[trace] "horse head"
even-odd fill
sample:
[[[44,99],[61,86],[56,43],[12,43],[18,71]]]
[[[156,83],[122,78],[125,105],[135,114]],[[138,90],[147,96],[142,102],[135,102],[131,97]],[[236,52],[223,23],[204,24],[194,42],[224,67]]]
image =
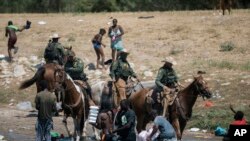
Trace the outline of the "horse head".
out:
[[[203,97],[204,100],[204,96],[206,98],[211,98],[212,94],[211,91],[210,91],[207,83],[204,79],[202,75],[202,74],[206,73],[204,72],[199,71],[198,74],[198,76],[194,77],[194,81],[193,83],[198,94]]]
[[[54,73],[54,81],[55,85],[54,83],[55,87],[55,91],[62,91],[63,90],[63,86],[62,86],[66,78],[66,73],[62,67],[56,67]]]

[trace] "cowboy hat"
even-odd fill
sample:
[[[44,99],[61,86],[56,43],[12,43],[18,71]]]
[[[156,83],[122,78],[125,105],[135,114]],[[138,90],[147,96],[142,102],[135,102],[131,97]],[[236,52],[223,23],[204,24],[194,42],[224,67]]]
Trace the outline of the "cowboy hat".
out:
[[[163,62],[167,63],[165,62],[172,64],[172,65],[176,65],[178,63],[171,57],[167,57],[163,60],[161,61]]]
[[[122,49],[120,53],[127,54],[129,54],[129,51],[127,49],[123,49],[123,51]]]
[[[54,38],[60,38],[60,36],[56,33],[55,33],[51,36],[52,40]]]

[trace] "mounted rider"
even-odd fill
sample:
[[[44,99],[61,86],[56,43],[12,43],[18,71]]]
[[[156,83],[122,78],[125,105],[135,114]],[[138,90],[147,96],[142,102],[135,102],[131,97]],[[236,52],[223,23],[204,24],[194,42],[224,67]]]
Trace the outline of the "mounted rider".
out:
[[[177,64],[176,63],[171,56],[163,60],[164,64],[159,70],[155,81],[156,87],[153,91],[152,96],[153,100],[155,101],[154,108],[158,110],[158,114],[160,114],[162,110],[159,109],[162,109],[162,105],[163,95],[166,96],[167,100],[167,105],[169,104],[168,102],[170,99],[169,100],[169,95],[172,95],[178,92],[178,86],[184,87],[178,82],[178,78],[175,71],[172,66]],[[167,110],[166,113],[168,113]]]
[[[67,61],[64,67],[66,73],[70,75],[71,78],[83,88],[84,88],[83,91],[87,91],[86,92],[92,100],[91,88],[88,82],[87,81],[88,79],[85,73],[84,72],[84,65],[83,61],[79,58],[75,56],[75,54],[72,50],[68,50],[67,53],[67,57],[68,55]]]
[[[128,61],[127,62],[127,57],[129,54],[129,53],[125,48],[124,50],[120,52],[119,58],[114,62],[111,65],[110,72],[110,76],[112,79],[116,88],[116,92],[118,93],[118,97],[117,102],[119,103],[121,99],[126,99],[126,92],[127,80],[131,77],[137,78],[136,74],[135,73],[131,67]]]
[[[60,37],[56,32],[55,34],[53,34],[51,38],[53,39],[51,40],[49,40],[49,42],[45,50],[44,55],[44,56],[46,63],[57,63],[61,65],[62,65],[66,62],[64,61],[65,59],[65,52],[63,47],[61,43],[58,42],[58,41]]]

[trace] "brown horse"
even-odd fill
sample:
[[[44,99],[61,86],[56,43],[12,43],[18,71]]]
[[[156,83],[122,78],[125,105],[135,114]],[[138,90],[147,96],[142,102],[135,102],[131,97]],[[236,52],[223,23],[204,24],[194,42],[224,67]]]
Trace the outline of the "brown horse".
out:
[[[149,116],[151,116],[153,100],[150,96],[147,95],[148,92],[154,88],[144,88],[136,93],[132,94],[129,98],[130,101],[132,106],[132,109],[135,111],[137,119],[137,124],[136,129],[137,127],[137,132],[140,133],[142,129],[145,129],[146,125],[150,120]]]
[[[207,84],[204,80],[201,74],[197,77],[194,77],[194,81],[188,86],[184,89],[179,92],[174,102],[169,108],[170,121],[173,126],[175,129],[177,136],[179,140],[182,138],[182,134],[186,125],[187,121],[191,118],[192,113],[192,109],[197,99],[198,95],[202,96],[204,99],[204,97],[209,98],[211,97],[211,93],[208,89]],[[137,116],[137,131],[139,132],[143,129],[145,129],[145,127],[148,122],[150,115],[151,110],[150,107],[152,104],[152,99],[146,95],[150,91],[145,89],[144,89],[139,92],[132,95],[129,99],[130,99]]]
[[[107,82],[105,81],[100,81],[91,86],[93,94],[92,95],[94,101],[100,108],[101,112],[98,117],[97,124],[100,126],[97,128],[102,129],[102,133],[105,133],[107,137],[108,136],[107,131],[110,130],[110,127],[113,127],[113,123],[116,105],[115,101],[115,97],[113,93],[112,92],[112,81]],[[130,100],[131,98],[134,100],[135,100],[138,98],[144,98],[145,100],[145,97],[141,97],[140,94],[135,94],[141,91],[143,88],[143,90],[141,93],[145,90],[147,90],[154,87],[155,85],[154,81],[147,81],[141,82],[137,81],[135,82],[131,82],[131,84],[126,91],[126,93]],[[108,112],[113,111],[112,115]],[[148,108],[151,108],[151,106],[148,106]],[[105,140],[103,137],[102,140]],[[101,135],[102,137],[104,136],[102,135]]]
[[[73,80],[69,77],[59,65],[53,63],[49,64],[45,64],[43,67],[39,68],[35,75],[30,79],[25,81],[21,84],[20,89],[23,89],[27,88],[36,82],[37,85],[40,80],[46,80],[48,83],[48,90],[52,91],[53,92],[58,88],[63,88],[63,96],[62,100],[63,104],[62,106],[65,114],[64,121],[67,132],[69,133],[67,126],[67,122],[66,121],[67,117],[71,115],[74,121],[75,132],[76,134],[76,139],[79,140],[82,134],[84,126],[84,121],[85,121],[88,114],[89,106],[87,101],[86,103],[86,98],[82,93],[80,88],[74,84]],[[41,91],[41,90],[38,84],[37,87],[37,92]]]
[[[81,136],[82,136],[83,130],[85,124],[84,124],[87,118],[87,116],[89,112],[89,103],[87,98],[82,92],[80,87],[76,85],[69,75],[64,72],[59,72],[64,75],[58,75],[63,77],[62,85],[65,91],[64,94],[62,104],[63,102],[62,108],[63,106],[64,114],[64,120],[63,120],[68,133],[69,133],[67,126],[67,121],[66,121],[69,116],[72,116],[74,123],[74,129],[76,136],[76,140],[79,141]]]
[[[57,79],[60,79],[58,75],[55,75],[56,72],[64,69],[59,65],[54,63],[48,63],[50,64],[45,64],[45,65],[38,69],[34,76],[30,79],[23,82],[21,84],[19,88],[20,90],[25,89],[29,87],[35,83],[36,81],[37,91],[38,92],[42,91],[41,90],[40,85],[39,87],[38,82],[42,80],[46,80],[48,83],[48,90],[52,92],[59,90],[59,86],[58,83],[55,83],[59,80]]]
[[[225,10],[227,9],[229,13],[230,14],[233,1],[234,0],[220,0],[220,6],[223,12],[223,15],[225,15]]]

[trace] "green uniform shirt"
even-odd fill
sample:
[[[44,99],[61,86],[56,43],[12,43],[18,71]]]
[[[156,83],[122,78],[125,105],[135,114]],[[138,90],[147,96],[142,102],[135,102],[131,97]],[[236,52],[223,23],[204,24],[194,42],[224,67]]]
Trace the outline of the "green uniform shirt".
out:
[[[125,62],[120,59],[118,59],[118,60],[114,62],[111,66],[111,68],[110,75],[112,79],[114,78],[118,79],[116,78],[128,78],[129,76],[136,77],[136,75],[132,68],[131,68],[129,63],[127,61]]]
[[[174,85],[174,83],[177,83],[178,78],[175,71],[172,69],[160,68],[159,70],[155,81],[156,85],[159,90],[162,90],[164,86]]]
[[[62,45],[62,44],[57,42],[55,43],[52,42],[51,45],[52,43],[53,47],[54,45],[57,50],[57,55],[58,55],[62,58],[64,58],[65,54],[66,54]]]
[[[72,79],[77,80],[82,80],[86,78],[86,74],[84,72],[84,65],[83,61],[79,58],[76,57],[73,62],[67,61],[65,65],[65,71],[70,75]]]
[[[49,119],[52,120],[53,112],[57,111],[56,110],[56,98],[55,94],[50,92],[46,90],[44,91],[42,91],[37,94],[35,100],[36,108],[38,111],[38,119],[43,120]]]

